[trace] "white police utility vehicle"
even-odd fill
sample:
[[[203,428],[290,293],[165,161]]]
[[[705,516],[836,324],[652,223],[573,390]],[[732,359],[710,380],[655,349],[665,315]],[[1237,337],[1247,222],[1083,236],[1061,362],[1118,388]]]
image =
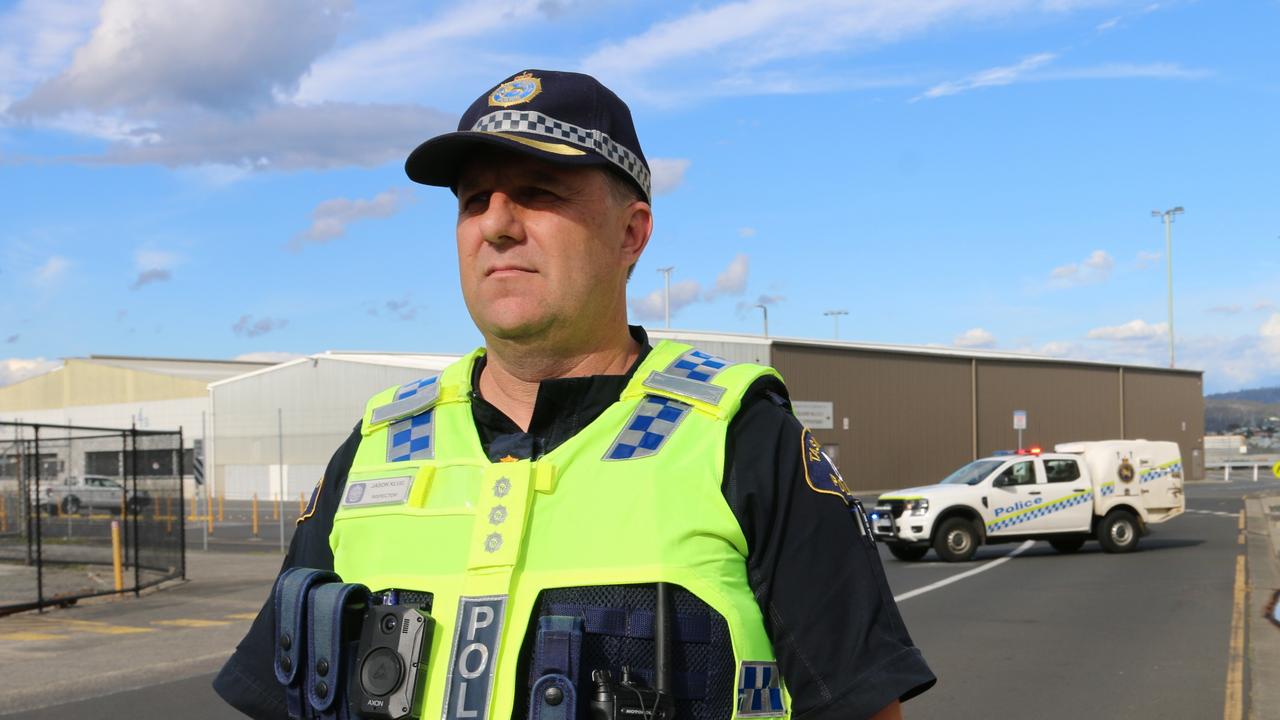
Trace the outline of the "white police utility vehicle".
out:
[[[1150,525],[1163,522],[1184,513],[1183,472],[1177,443],[1136,440],[1060,443],[1051,454],[1036,448],[1000,454],[971,462],[936,484],[881,495],[870,517],[876,538],[887,544],[893,556],[906,561],[920,560],[932,547],[943,560],[954,562],[971,559],[980,544],[1036,539],[1048,541],[1056,550],[1066,553],[1078,551],[1087,539],[1096,538],[1107,552],[1131,552]]]

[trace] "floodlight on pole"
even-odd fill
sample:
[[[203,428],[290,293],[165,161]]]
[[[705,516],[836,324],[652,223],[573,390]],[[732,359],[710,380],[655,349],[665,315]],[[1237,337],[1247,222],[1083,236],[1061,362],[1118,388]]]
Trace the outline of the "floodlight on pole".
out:
[[[667,266],[669,267],[657,268],[658,272],[664,273],[664,312],[665,328],[670,329],[670,273],[674,270],[674,266]]]
[[[826,316],[832,317],[834,322],[834,337],[837,341],[839,338],[839,320],[840,316],[847,315],[849,314],[847,310],[829,310],[822,313]]]
[[[768,312],[766,304],[757,304],[754,306],[761,309],[763,313],[763,333],[765,337],[769,337],[768,322]]]
[[[1183,207],[1178,206],[1164,211],[1152,210],[1152,216],[1162,218],[1164,223],[1166,242],[1167,290],[1168,306],[1169,364],[1171,368],[1176,367],[1175,356],[1174,316],[1173,307],[1172,264],[1171,231],[1171,225],[1175,216],[1184,213]]]

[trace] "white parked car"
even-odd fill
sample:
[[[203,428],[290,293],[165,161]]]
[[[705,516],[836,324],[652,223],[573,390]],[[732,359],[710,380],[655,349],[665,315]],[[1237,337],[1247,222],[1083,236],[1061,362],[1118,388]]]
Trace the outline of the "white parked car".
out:
[[[971,559],[980,544],[1035,539],[1048,541],[1058,552],[1073,552],[1095,537],[1107,552],[1132,552],[1151,525],[1163,522],[1184,513],[1183,475],[1179,449],[1176,443],[1139,440],[1074,442],[1057,445],[1054,452],[1022,451],[978,459],[958,469],[940,483],[881,495],[870,517],[876,538],[886,543],[894,556],[905,561],[920,560],[932,547],[943,560],[955,562]]]
[[[119,513],[126,493],[124,488],[118,480],[105,476],[88,475],[83,477],[69,476],[61,480],[41,484],[41,504],[51,513],[58,512],[75,515],[82,511],[104,510],[113,513]],[[150,504],[150,495],[144,490],[139,490],[136,494],[128,492],[129,509],[140,509]]]

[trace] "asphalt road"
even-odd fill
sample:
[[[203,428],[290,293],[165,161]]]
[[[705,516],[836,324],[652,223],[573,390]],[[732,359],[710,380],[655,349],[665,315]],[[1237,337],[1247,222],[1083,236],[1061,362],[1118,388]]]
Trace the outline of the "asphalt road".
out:
[[[1106,555],[1093,542],[1074,555],[1059,555],[1045,543],[983,547],[974,563],[950,564],[935,561],[932,554],[919,563],[902,563],[883,552],[887,575],[912,634],[941,680],[934,689],[906,705],[908,718],[1043,718],[1047,720],[1089,718],[1223,718],[1233,610],[1233,585],[1237,559],[1241,554],[1239,516],[1244,494],[1265,490],[1280,492],[1280,482],[1188,486],[1188,514],[1161,526],[1142,541],[1140,552],[1126,555]],[[145,708],[148,717],[237,718],[208,688],[216,663],[204,663],[134,681],[130,689],[6,716],[16,718],[92,717],[127,718]],[[260,589],[234,584],[236,602],[220,611],[253,608]],[[222,555],[252,559],[269,575],[273,553]],[[220,630],[227,648],[244,629],[242,621]],[[22,648],[0,654],[5,663],[22,658]],[[222,535],[226,543],[264,543]],[[0,652],[5,621],[0,618]],[[0,706],[5,683],[0,680]]]

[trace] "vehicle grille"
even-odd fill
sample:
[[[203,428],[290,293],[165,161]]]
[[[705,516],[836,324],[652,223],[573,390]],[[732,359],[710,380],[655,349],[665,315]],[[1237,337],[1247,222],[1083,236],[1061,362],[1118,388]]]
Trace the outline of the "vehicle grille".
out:
[[[892,515],[895,519],[901,517],[905,510],[905,501],[899,500],[888,500],[883,502],[883,505],[886,505],[890,508]]]

